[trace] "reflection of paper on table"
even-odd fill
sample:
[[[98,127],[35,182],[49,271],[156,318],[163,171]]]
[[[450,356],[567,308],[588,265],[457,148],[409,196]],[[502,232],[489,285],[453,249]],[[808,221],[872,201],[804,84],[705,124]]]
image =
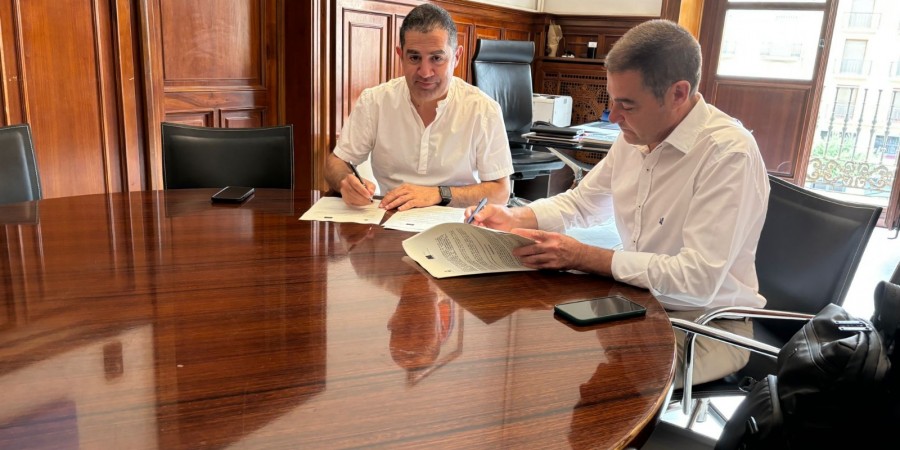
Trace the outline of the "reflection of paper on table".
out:
[[[457,222],[437,225],[403,241],[402,245],[407,255],[417,262],[433,276],[439,278],[476,274],[533,270],[522,265],[512,253],[512,249],[525,245],[534,244],[532,240],[513,234]]]
[[[446,223],[463,222],[465,209],[442,206],[432,206],[421,208],[414,208],[409,210],[395,212],[383,225],[383,227],[395,230],[421,232],[435,225]]]
[[[338,222],[350,222],[368,224],[379,224],[386,211],[378,207],[378,203],[374,202],[369,205],[358,207],[351,206],[344,203],[343,199],[336,197],[323,197],[301,216],[299,220],[312,220]]]

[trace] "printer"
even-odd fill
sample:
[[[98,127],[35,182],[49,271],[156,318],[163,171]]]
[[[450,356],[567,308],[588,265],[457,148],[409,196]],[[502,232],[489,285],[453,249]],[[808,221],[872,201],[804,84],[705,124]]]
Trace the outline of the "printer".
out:
[[[540,94],[535,93],[533,96],[533,121],[541,121],[548,122],[556,126],[566,127],[571,125],[572,106],[573,102],[571,96]]]

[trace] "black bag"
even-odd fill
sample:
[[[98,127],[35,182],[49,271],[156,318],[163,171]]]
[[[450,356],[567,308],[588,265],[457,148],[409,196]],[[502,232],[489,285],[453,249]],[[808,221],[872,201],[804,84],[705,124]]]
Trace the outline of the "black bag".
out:
[[[851,316],[839,306],[830,304],[803,326],[779,352],[777,374],[754,384],[750,392],[727,423],[716,445],[716,449],[795,449],[818,448],[866,448],[884,435],[877,432],[885,412],[890,406],[884,394],[885,386],[883,382],[891,366],[880,335],[869,322]]]

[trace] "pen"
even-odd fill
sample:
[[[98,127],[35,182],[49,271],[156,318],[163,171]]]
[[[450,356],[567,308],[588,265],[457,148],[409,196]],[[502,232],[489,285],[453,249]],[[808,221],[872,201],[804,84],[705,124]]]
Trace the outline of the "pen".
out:
[[[363,186],[364,188],[368,189],[363,179],[359,173],[354,165],[348,162],[345,162],[349,167],[355,176]],[[370,200],[374,201],[371,197]]]
[[[346,162],[346,163],[352,171],[353,173],[360,182],[364,187],[366,186],[364,181],[360,174],[358,172],[354,165],[348,162]]]
[[[485,197],[481,199],[481,200],[473,211],[472,213],[466,221],[465,223],[470,224],[471,224],[474,219],[474,216],[482,210],[487,203],[488,199]]]

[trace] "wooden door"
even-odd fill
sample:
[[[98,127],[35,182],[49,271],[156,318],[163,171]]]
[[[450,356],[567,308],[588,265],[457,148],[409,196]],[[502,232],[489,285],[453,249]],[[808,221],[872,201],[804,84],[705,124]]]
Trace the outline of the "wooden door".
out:
[[[141,163],[141,126],[140,77],[135,68],[135,15],[130,0],[85,1],[80,0],[0,1],[0,93],[3,109],[0,125],[27,123],[31,125],[44,198],[142,189],[144,173]]]
[[[749,2],[739,2],[727,0],[706,0],[700,34],[704,65],[700,89],[707,101],[739,120],[754,134],[769,172],[798,184],[803,181],[817,113],[836,10],[836,2],[832,0]]]
[[[176,0],[142,0],[142,19],[145,24],[145,70],[148,76],[146,94],[150,101],[148,107],[148,152],[154,188],[162,188],[159,124],[163,121],[199,126],[231,128],[271,126],[283,123],[283,114],[278,105],[279,74],[283,63],[279,60],[282,49],[277,39],[279,27],[284,24],[278,17],[283,4],[277,0],[205,0],[196,2]]]

